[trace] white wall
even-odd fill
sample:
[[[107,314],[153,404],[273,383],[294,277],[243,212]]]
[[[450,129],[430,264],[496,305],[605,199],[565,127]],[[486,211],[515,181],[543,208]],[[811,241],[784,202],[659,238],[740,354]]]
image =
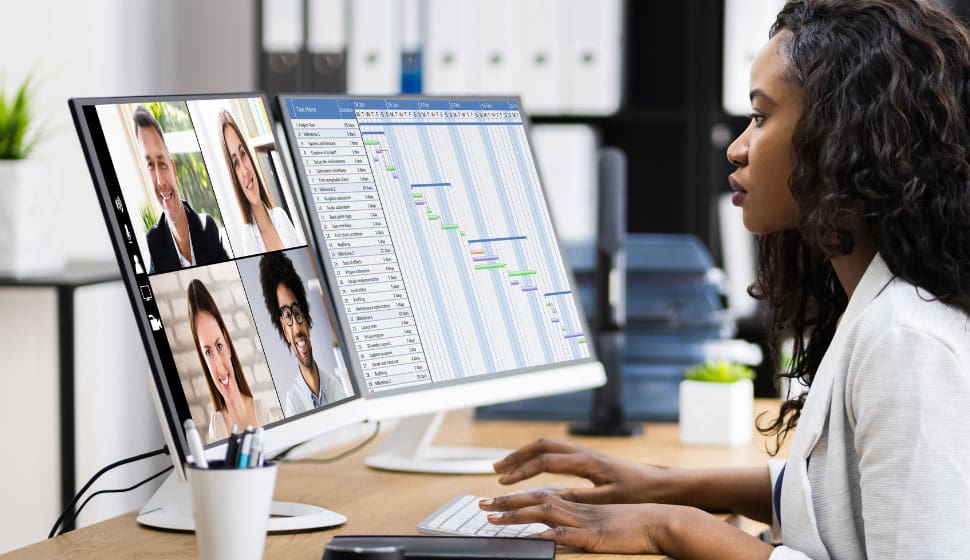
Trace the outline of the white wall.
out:
[[[69,97],[135,95],[251,90],[255,83],[254,0],[31,0],[4,3],[4,31],[0,36],[0,81],[11,91],[31,72],[35,78],[38,111],[45,135],[34,155],[59,168],[62,179],[57,195],[63,199],[65,215],[44,217],[63,220],[65,253],[70,260],[114,259],[88,172],[66,103]],[[27,425],[0,462],[0,502],[9,514],[0,525],[0,553],[45,537],[59,511],[59,475],[48,468],[59,460],[58,436],[56,328],[53,291],[0,288],[0,425]],[[162,445],[147,388],[147,363],[126,296],[118,283],[79,291],[77,297],[77,390],[78,484],[110,462]],[[81,520],[86,523],[139,507],[146,497],[144,491],[121,496],[101,496],[92,501]],[[125,486],[165,465],[163,460],[134,467],[108,480],[98,488]],[[39,401],[47,405],[42,413],[33,403]]]

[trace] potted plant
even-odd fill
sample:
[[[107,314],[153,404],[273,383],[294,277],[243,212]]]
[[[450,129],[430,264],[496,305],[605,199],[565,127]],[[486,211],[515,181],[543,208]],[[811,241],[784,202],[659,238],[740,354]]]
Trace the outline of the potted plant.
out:
[[[751,442],[753,417],[753,370],[741,364],[725,361],[706,362],[685,372],[685,380],[681,381],[679,406],[681,441],[686,444],[707,445],[743,445]]]
[[[39,272],[49,272],[63,267],[64,261],[61,216],[62,203],[58,181],[54,177],[51,162],[30,157],[42,136],[35,123],[34,104],[34,91],[31,78],[27,77],[11,96],[4,85],[0,85],[0,273],[22,275]]]

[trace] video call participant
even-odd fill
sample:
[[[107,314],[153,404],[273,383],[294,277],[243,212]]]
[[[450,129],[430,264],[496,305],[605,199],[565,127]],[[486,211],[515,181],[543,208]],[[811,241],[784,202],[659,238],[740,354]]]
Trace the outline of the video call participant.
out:
[[[259,269],[263,296],[270,316],[276,319],[275,325],[280,335],[287,343],[292,353],[296,356],[300,374],[295,379],[285,398],[284,412],[287,417],[348,396],[339,378],[333,372],[321,372],[314,357],[310,334],[313,321],[308,313],[308,303],[302,281],[289,258],[281,253],[270,253],[261,258]]]
[[[256,170],[250,150],[238,126],[229,112],[223,109],[218,116],[224,156],[229,169],[237,201],[245,224],[242,233],[243,251],[247,254],[275,251],[301,244],[299,237],[287,214],[283,208],[274,206],[268,194],[261,174]]]
[[[140,105],[134,112],[135,135],[139,142],[153,186],[155,195],[164,210],[160,220],[146,234],[150,258],[149,273],[162,273],[193,266],[212,264],[225,261],[229,258],[221,240],[218,226],[212,216],[195,212],[188,203],[181,199],[174,160],[170,156],[161,127],[152,114]]]
[[[254,397],[242,371],[242,367],[220,312],[214,300],[202,281],[194,278],[189,285],[187,291],[189,318],[193,339],[210,393],[213,409],[210,415],[207,441],[211,442],[226,438],[235,424],[240,431],[248,426],[258,427],[272,420],[260,399]]]

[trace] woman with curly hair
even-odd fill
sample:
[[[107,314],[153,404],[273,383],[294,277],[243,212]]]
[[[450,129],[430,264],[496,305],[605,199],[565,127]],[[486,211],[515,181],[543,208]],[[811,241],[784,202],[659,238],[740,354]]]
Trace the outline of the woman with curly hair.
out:
[[[788,459],[755,469],[663,469],[617,460],[564,442],[543,440],[526,446],[496,464],[502,483],[514,483],[542,472],[572,473],[590,479],[594,487],[506,496],[481,502],[497,524],[543,521],[552,528],[541,535],[570,546],[604,552],[660,552],[679,558],[854,558],[967,557],[970,540],[970,424],[963,417],[970,408],[970,35],[960,22],[928,0],[792,0],[782,9],[751,69],[752,118],[748,127],[728,149],[728,159],[738,168],[728,179],[747,229],[758,235],[759,271],[752,292],[767,302],[771,337],[795,339],[791,370],[778,373],[809,388],[805,394],[785,401],[777,418],[762,430],[781,441],[793,432]],[[781,545],[774,547],[715,519],[708,512],[735,512],[770,524]]]

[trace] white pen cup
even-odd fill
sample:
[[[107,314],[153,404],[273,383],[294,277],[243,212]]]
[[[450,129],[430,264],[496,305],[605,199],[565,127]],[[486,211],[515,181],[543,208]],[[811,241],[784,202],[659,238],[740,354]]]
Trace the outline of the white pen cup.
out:
[[[187,464],[187,475],[192,497],[192,505],[199,555],[202,560],[231,559],[235,560],[262,559],[277,471],[276,463],[267,462],[263,466],[251,468],[223,468],[223,461],[212,461],[208,470]]]

